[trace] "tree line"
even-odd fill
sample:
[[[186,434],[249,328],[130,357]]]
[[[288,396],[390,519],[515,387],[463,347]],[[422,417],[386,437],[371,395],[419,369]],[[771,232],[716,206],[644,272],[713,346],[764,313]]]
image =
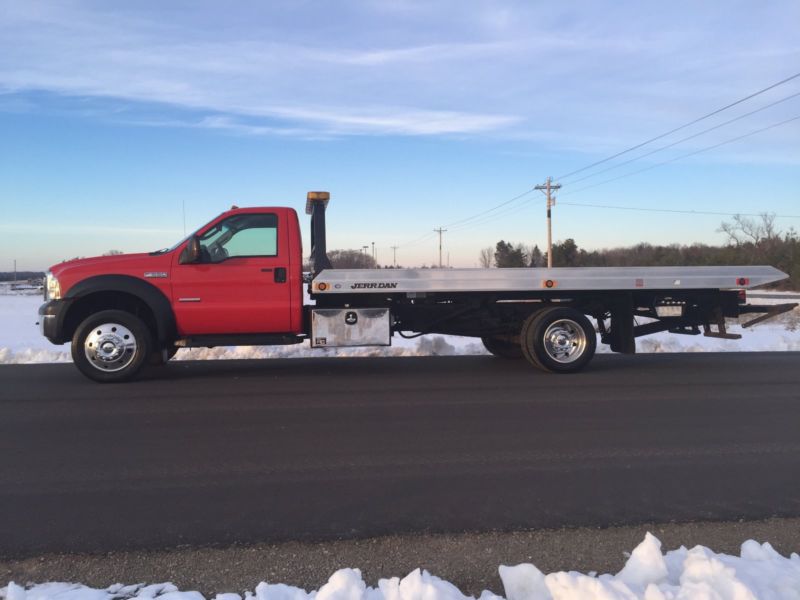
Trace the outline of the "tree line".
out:
[[[558,267],[654,266],[771,265],[787,273],[791,278],[775,287],[783,289],[800,290],[800,238],[795,230],[780,231],[775,224],[775,215],[763,214],[757,219],[737,215],[730,221],[723,222],[717,230],[726,236],[726,244],[717,246],[698,243],[687,245],[655,245],[647,243],[640,243],[633,246],[591,250],[580,248],[574,239],[570,238],[553,244],[553,266]],[[536,245],[515,244],[501,240],[495,246],[482,249],[479,255],[480,266],[487,268],[542,267],[547,264],[547,254]]]
[[[10,272],[0,272],[0,281],[6,282],[15,280],[20,281],[38,279],[44,277],[44,273],[35,271],[17,271],[16,274],[12,271]]]

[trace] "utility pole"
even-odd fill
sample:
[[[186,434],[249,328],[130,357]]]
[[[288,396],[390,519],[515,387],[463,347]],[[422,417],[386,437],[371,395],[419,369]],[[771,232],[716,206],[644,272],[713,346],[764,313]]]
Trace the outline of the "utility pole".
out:
[[[372,256],[373,260],[377,262],[377,259],[375,249],[375,241],[371,242],[372,250]]]
[[[433,231],[439,234],[439,268],[442,268],[443,265],[442,260],[442,234],[448,230],[442,228],[442,227],[437,228],[439,229],[434,229]]]
[[[15,284],[17,280],[17,262],[15,258],[14,260],[14,273],[13,280]]]
[[[369,246],[362,246],[362,252],[365,257],[366,257],[366,250],[369,249]]]
[[[391,246],[391,248],[393,251],[393,265],[395,268],[397,267],[396,252],[399,246]]]
[[[545,192],[547,203],[547,268],[553,268],[552,257],[552,226],[551,209],[555,204],[555,197],[552,196],[552,192],[561,188],[561,184],[552,184],[552,177],[548,177],[545,184],[535,186],[535,189]]]

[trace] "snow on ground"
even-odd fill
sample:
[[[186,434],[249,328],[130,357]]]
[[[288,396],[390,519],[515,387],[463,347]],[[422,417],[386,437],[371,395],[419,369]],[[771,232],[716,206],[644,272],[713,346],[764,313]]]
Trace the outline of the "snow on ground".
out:
[[[478,355],[487,353],[478,339],[453,336],[432,335],[408,340],[394,335],[391,347],[373,348],[311,349],[308,343],[289,346],[260,346],[181,349],[175,357],[179,360],[267,358],[293,358],[331,356],[420,356],[443,355]],[[659,352],[779,351],[800,351],[800,311],[796,311],[746,331],[737,325],[730,326],[730,333],[743,333],[743,340],[730,340],[669,334],[664,332],[637,339],[637,350],[644,353]],[[40,295],[0,295],[0,363],[41,363],[70,361],[69,346],[54,346],[41,336],[36,325],[38,308],[42,301]],[[779,294],[770,294],[770,298],[753,299],[754,303],[773,304],[787,301]],[[600,344],[597,351],[608,352],[607,346]]]
[[[781,556],[767,543],[762,544],[749,540],[742,545],[740,556],[717,554],[705,547],[681,548],[662,554],[660,541],[648,533],[643,542],[634,550],[620,573],[602,575],[567,572],[544,574],[531,564],[498,568],[507,600],[630,600],[634,599],[657,600],[752,600],[756,599],[779,600],[800,598],[800,556],[793,554],[788,558]],[[253,592],[244,592],[245,600],[473,600],[450,583],[418,568],[403,578],[380,579],[375,587],[368,587],[358,569],[342,569],[333,574],[327,583],[318,590],[310,592],[280,583],[260,583]],[[45,583],[22,586],[12,583],[0,590],[2,600],[126,600],[131,599],[204,600],[204,596],[195,591],[179,591],[173,584],[129,585],[115,584],[103,590],[72,583]],[[236,592],[215,595],[215,600],[243,600]],[[479,600],[502,600],[500,596],[484,590]]]

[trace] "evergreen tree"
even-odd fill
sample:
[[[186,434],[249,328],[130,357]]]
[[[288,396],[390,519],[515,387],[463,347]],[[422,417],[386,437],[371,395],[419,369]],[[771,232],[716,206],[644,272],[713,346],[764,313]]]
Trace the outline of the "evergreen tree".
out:
[[[527,257],[522,245],[515,246],[502,240],[496,244],[495,255],[495,265],[499,268],[522,267],[526,267]]]

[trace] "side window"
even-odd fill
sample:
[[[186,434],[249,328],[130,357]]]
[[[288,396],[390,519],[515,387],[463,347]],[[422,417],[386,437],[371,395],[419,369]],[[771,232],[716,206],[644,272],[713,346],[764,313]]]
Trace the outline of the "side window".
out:
[[[278,220],[275,214],[241,214],[229,218],[208,231],[200,237],[201,251],[201,261],[207,263],[219,263],[229,258],[240,257],[270,257],[277,256],[277,232]]]

